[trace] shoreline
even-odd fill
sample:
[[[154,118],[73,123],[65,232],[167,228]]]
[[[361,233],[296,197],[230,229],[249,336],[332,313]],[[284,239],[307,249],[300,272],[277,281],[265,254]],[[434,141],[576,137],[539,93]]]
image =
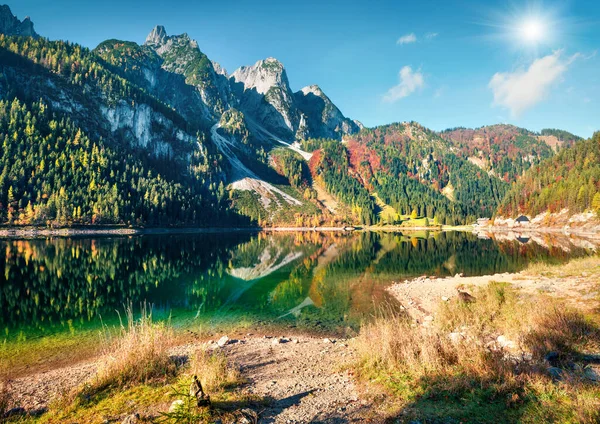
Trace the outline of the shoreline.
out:
[[[179,234],[208,234],[231,233],[258,233],[263,232],[267,233],[290,232],[341,232],[345,233],[360,232],[415,232],[419,231],[440,232],[458,231],[463,232],[472,232],[476,234],[513,233],[525,234],[529,233],[552,234],[562,234],[566,236],[576,236],[595,239],[600,239],[600,234],[586,229],[579,230],[570,228],[556,227],[541,228],[537,227],[479,227],[466,225],[464,226],[437,226],[433,227],[407,226],[352,226],[338,227],[334,226],[312,227],[293,227],[289,226],[275,227],[211,227],[193,228],[189,227],[173,228],[161,227],[151,228],[129,227],[68,227],[55,229],[44,227],[0,227],[0,239],[36,238],[49,237],[107,236],[129,236]]]
[[[426,275],[401,281],[393,281],[386,289],[402,306],[405,311],[418,323],[427,325],[436,318],[437,309],[441,302],[446,302],[458,295],[458,290],[471,290],[477,287],[483,287],[495,282],[508,284],[522,294],[534,296],[541,293],[554,298],[563,300],[567,304],[580,310],[595,311],[600,305],[600,299],[593,296],[600,293],[600,287],[597,282],[600,275],[600,260],[593,256],[572,260],[560,266],[532,265],[528,268],[517,272],[496,273],[477,276],[465,276],[461,274],[441,278]]]
[[[130,236],[176,234],[209,234],[234,233],[323,232],[341,232],[345,233],[360,232],[416,232],[420,231],[439,232],[448,232],[452,231],[469,232],[479,235],[490,235],[495,233],[542,234],[559,234],[600,240],[600,233],[584,228],[546,227],[520,227],[494,226],[480,227],[471,225],[447,226],[400,226],[394,225],[384,226],[376,225],[370,226],[354,225],[340,226],[299,227],[288,226],[272,227],[152,227],[96,226],[80,226],[59,228],[37,227],[0,227],[0,239],[5,239],[57,237],[100,236]]]
[[[555,227],[516,227],[492,226],[487,227],[473,227],[473,232],[477,234],[511,233],[526,234],[532,233],[535,234],[559,234],[567,236],[575,236],[600,240],[600,233],[588,230],[584,228],[580,229],[575,228]]]

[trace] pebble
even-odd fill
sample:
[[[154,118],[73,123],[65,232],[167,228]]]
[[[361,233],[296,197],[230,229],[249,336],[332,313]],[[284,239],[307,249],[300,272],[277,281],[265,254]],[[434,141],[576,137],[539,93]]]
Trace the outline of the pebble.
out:
[[[223,336],[218,340],[217,345],[220,347],[222,347],[230,343],[230,338],[229,340],[228,336]]]

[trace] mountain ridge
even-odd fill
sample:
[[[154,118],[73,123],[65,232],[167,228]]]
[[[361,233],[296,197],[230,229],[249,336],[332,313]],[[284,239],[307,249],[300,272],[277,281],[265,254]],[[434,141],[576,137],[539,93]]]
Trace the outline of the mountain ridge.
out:
[[[159,24],[152,29],[143,44],[113,39],[102,42],[92,51],[71,43],[12,35],[0,35],[0,52],[4,79],[0,81],[0,100],[18,99],[27,106],[40,99],[45,103],[32,107],[36,111],[50,107],[59,120],[66,116],[99,146],[103,138],[108,146],[138,157],[152,175],[166,175],[174,186],[181,185],[194,192],[197,200],[186,208],[196,208],[196,215],[174,213],[155,206],[142,217],[112,216],[115,223],[148,223],[169,222],[169,213],[187,222],[204,223],[209,215],[240,222],[246,217],[259,225],[322,224],[363,224],[416,222],[459,225],[494,215],[509,186],[528,172],[580,140],[568,132],[549,128],[537,133],[513,126],[500,124],[476,129],[456,128],[437,133],[413,121],[368,128],[346,117],[316,83],[292,92],[284,65],[272,57],[238,68],[230,75],[216,62],[210,59],[187,34],[171,35]],[[23,180],[12,190],[22,196],[13,212],[22,215],[28,199],[34,209],[47,207],[42,193],[33,197],[21,184],[30,184]],[[66,222],[85,223],[92,219],[88,208],[84,212],[61,218]],[[5,219],[9,185],[0,186],[0,219]],[[199,212],[199,204],[211,204],[215,213]]]

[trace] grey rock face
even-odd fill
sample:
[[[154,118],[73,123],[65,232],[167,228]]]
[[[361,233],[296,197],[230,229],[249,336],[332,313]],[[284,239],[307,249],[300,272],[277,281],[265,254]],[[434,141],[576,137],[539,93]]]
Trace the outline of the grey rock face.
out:
[[[219,65],[217,72],[212,61],[199,49],[197,42],[185,34],[174,36],[168,36],[164,26],[156,26],[147,37],[145,45],[153,49],[162,59],[162,68],[169,72],[184,75],[186,83],[195,87],[210,114],[209,120],[216,122],[222,113],[229,108],[232,102],[230,86],[225,73]]]
[[[287,137],[294,137],[299,127],[301,116],[295,105],[294,99],[284,67],[279,61],[273,58],[258,61],[255,65],[241,67],[232,74],[231,79],[234,94],[240,99],[240,109],[271,131],[279,135]]]
[[[315,138],[326,138],[339,139],[346,134],[352,134],[357,132],[361,129],[355,122],[345,117],[341,112],[316,84],[306,87],[294,94],[299,109],[306,117],[306,122],[309,136]]]
[[[228,77],[228,73],[227,70],[222,67],[219,63],[215,61],[211,61],[214,69],[217,74],[225,76],[226,78]]]
[[[230,76],[218,63],[210,60],[199,48],[197,43],[186,34],[169,36],[164,26],[156,26],[147,37],[144,46],[136,47],[146,58],[139,60],[139,53],[133,58],[136,62],[123,65],[125,70],[137,69],[139,75],[135,75],[136,83],[172,106],[188,119],[196,119],[216,123],[224,112],[232,108],[239,109],[249,119],[274,134],[287,140],[317,137],[340,139],[346,134],[351,134],[361,130],[357,124],[344,116],[318,86],[309,86],[294,94],[291,90],[285,68],[277,59],[269,58],[259,61],[252,66],[241,67]],[[110,41],[102,44],[102,48],[112,49]]]
[[[166,30],[164,26],[158,25],[153,29],[147,37],[145,43],[147,45],[161,45],[167,41],[168,37]]]
[[[312,137],[317,137],[341,139],[344,134],[351,134],[359,131],[360,127],[353,121],[344,117],[340,111],[323,92],[318,86],[314,85],[307,87],[296,93],[292,93],[284,67],[279,61],[273,58],[268,58],[248,67],[241,67],[232,74],[231,79],[234,94],[240,99],[240,109],[274,133],[285,137],[302,139]]]
[[[38,38],[39,36],[34,29],[34,25],[28,16],[22,21],[12,14],[11,10],[8,5],[0,5],[0,33],[7,35],[28,36]]]

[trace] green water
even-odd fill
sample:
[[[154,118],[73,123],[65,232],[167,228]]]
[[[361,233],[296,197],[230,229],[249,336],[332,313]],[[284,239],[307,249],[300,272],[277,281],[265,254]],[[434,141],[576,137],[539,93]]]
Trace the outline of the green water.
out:
[[[443,276],[461,273],[472,275],[518,271],[532,261],[560,262],[590,253],[585,248],[573,246],[554,246],[551,241],[539,244],[532,240],[508,241],[482,240],[470,233],[331,233],[304,232],[267,234],[239,233],[79,238],[62,238],[0,241],[0,327],[3,331],[4,345],[61,334],[76,336],[77,332],[116,321],[116,311],[123,311],[126,304],[139,305],[144,301],[152,304],[156,315],[192,325],[197,321],[208,327],[224,322],[267,322],[330,328],[357,328],[361,320],[371,314],[375,305],[387,300],[384,288],[391,282],[425,274]]]

